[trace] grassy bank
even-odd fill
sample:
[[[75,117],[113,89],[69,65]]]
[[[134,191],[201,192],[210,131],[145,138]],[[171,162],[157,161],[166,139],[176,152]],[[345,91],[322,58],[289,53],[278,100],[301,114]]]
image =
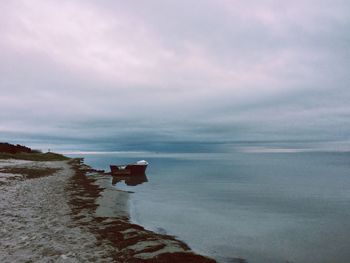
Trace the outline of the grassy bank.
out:
[[[60,154],[49,152],[47,153],[14,153],[16,154],[8,153],[0,153],[0,159],[16,159],[20,160],[39,161],[60,161],[69,160],[70,158]]]

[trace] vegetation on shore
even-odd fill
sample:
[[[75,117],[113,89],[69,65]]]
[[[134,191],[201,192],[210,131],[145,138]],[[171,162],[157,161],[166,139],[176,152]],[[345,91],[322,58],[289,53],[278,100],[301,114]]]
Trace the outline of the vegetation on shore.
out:
[[[0,143],[0,159],[17,159],[21,160],[38,161],[60,161],[67,160],[71,159],[63,155],[51,152],[43,153],[37,150],[33,150],[27,147],[20,145],[14,145],[6,143]]]
[[[13,154],[18,153],[28,153],[39,152],[35,150],[33,150],[30,148],[19,144],[15,145],[7,143],[0,143],[0,152],[11,153]]]
[[[69,160],[70,158],[60,154],[49,152],[47,153],[18,153],[14,154],[4,153],[0,153],[0,159],[17,159],[21,160],[38,161],[58,161]]]

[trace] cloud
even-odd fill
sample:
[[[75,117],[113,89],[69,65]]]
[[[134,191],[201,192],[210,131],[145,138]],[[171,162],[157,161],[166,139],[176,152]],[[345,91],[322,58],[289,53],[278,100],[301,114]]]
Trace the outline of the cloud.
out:
[[[12,138],[19,134],[23,137],[54,138],[58,137],[79,141],[110,141],[121,139],[128,141],[144,140],[157,141],[229,141],[234,139],[301,138],[336,138],[347,139],[346,131],[349,127],[347,102],[350,98],[348,87],[350,80],[348,73],[350,54],[348,33],[350,4],[345,1],[296,1],[285,3],[278,1],[165,1],[63,1],[43,0],[25,1],[17,0],[3,3],[0,13],[0,89],[0,131],[4,138]]]

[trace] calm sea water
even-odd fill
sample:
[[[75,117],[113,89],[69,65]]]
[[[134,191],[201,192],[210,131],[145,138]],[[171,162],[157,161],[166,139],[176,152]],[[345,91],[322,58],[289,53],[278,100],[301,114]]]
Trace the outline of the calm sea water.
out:
[[[118,183],[116,187],[134,192],[130,200],[132,218],[137,223],[142,225],[148,229],[177,236],[196,251],[213,257],[222,262],[234,262],[232,258],[242,258],[249,262],[297,262],[304,263],[314,262],[325,263],[350,262],[350,153],[329,152],[249,153],[237,152],[230,154],[167,154],[131,153],[79,154],[85,158],[86,163],[96,168],[105,169],[112,163],[125,163],[146,159],[150,164],[147,171],[148,182],[135,186],[128,186],[124,183]]]

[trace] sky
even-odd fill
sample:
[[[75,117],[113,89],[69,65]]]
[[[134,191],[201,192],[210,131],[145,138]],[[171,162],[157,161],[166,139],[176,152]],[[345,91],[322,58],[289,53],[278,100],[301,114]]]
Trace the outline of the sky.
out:
[[[346,0],[297,0],[293,1],[255,0],[242,1],[230,0],[152,0],[148,1],[90,0],[52,0],[12,1],[0,0],[0,137],[2,141],[76,149],[105,150],[131,149],[136,150],[188,150],[185,145],[218,145],[239,141],[346,141],[350,140],[350,2]]]

